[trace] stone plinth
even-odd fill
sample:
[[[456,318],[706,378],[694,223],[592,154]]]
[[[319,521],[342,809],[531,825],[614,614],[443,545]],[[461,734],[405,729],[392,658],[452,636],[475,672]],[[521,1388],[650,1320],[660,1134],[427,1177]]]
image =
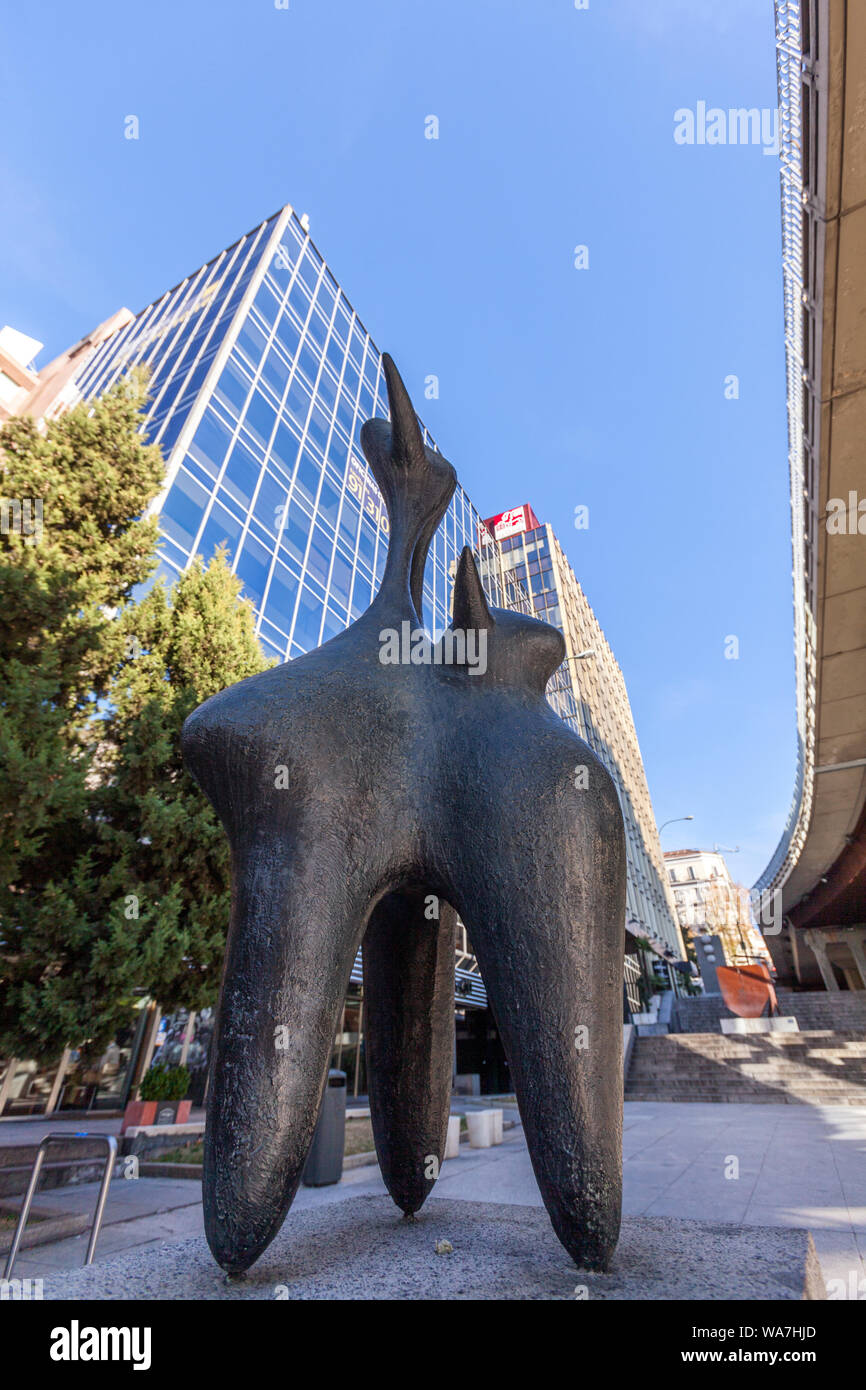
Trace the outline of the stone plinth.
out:
[[[214,1300],[367,1300],[633,1300],[794,1300],[827,1298],[811,1236],[803,1230],[718,1224],[663,1218],[626,1218],[611,1271],[605,1274],[583,1273],[575,1267],[553,1233],[546,1212],[540,1208],[432,1198],[414,1220],[405,1220],[387,1197],[357,1197],[290,1214],[280,1235],[243,1279],[230,1282],[214,1262],[203,1237],[192,1238],[142,1252],[133,1251],[81,1270],[44,1279],[45,1299]]]

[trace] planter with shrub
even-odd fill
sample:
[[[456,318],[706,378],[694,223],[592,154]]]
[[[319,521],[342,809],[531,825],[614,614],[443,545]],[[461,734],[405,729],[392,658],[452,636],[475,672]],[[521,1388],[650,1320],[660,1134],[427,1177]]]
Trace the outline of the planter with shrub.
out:
[[[139,1089],[140,1099],[127,1104],[121,1129],[122,1135],[130,1126],[165,1125],[182,1124],[188,1121],[192,1102],[184,1098],[189,1088],[190,1074],[185,1066],[165,1066],[156,1062],[144,1076]]]

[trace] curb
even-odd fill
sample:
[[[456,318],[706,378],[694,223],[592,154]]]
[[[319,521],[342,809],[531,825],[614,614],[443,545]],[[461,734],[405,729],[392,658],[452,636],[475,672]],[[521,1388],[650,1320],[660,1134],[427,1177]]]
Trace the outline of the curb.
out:
[[[201,1180],[203,1164],[172,1162],[165,1162],[151,1161],[139,1163],[139,1176],[146,1177]]]
[[[151,1161],[139,1163],[139,1174],[143,1177],[202,1180],[202,1164],[175,1163]],[[378,1158],[374,1150],[351,1155],[344,1156],[343,1165],[343,1172],[366,1166],[378,1165]],[[503,1130],[516,1128],[516,1121],[504,1121]],[[469,1143],[468,1133],[462,1133],[460,1143]]]
[[[42,1220],[26,1225],[19,1249],[24,1249],[61,1240],[82,1233],[88,1229],[93,1217],[87,1213],[77,1213],[64,1216],[55,1216],[54,1209],[40,1208],[34,1205],[31,1209],[30,1216],[43,1216]],[[11,1247],[14,1231],[14,1227],[0,1234],[0,1253],[7,1253]],[[21,1206],[16,1207],[10,1204],[4,1204],[0,1210],[18,1216]]]

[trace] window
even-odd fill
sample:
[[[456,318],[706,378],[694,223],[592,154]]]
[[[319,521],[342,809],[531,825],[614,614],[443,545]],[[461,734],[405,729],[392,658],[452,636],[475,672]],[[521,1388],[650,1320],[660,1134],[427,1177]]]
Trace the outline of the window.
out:
[[[158,552],[161,557],[179,570],[183,570],[188,562],[188,554],[162,534],[158,544]]]
[[[268,591],[265,613],[278,628],[288,633],[294,611],[299,581],[284,564],[277,560],[274,567],[274,571]]]
[[[245,427],[256,442],[260,443],[262,449],[267,449],[273,431],[276,418],[276,408],[263,391],[256,389],[250,399],[245,418],[243,423]]]
[[[326,352],[326,359],[330,367],[336,376],[339,377],[345,353],[345,345],[332,333]]]
[[[340,498],[338,490],[330,480],[326,471],[322,483],[318,507],[318,516],[328,522],[332,527],[336,527],[337,516]]]
[[[372,597],[372,582],[370,577],[358,570],[355,575],[352,599],[352,614],[353,618],[357,617],[369,607]]]
[[[252,537],[247,535],[236,570],[244,585],[244,596],[252,599],[255,606],[260,607],[269,569],[269,556],[264,546]]]
[[[326,584],[332,554],[334,547],[334,542],[320,526],[315,525],[308,554],[307,567],[309,573],[323,584]]]
[[[259,522],[270,533],[274,534],[278,532],[283,510],[287,499],[287,488],[266,471],[262,479],[255,504],[254,513]]]
[[[290,366],[274,343],[262,366],[262,378],[272,390],[277,398],[281,400],[290,374]]]
[[[305,425],[311,398],[311,391],[303,382],[301,377],[296,374],[291,384],[286,402],[285,408],[291,416],[301,427]]]
[[[313,408],[308,422],[307,431],[308,438],[324,453],[329,431],[329,419],[317,403]]]
[[[360,514],[358,505],[346,494],[340,519],[339,538],[342,544],[350,551],[354,552]]]
[[[348,623],[348,618],[338,610],[327,608],[321,638],[322,644],[344,631]]]
[[[355,415],[354,405],[341,394],[337,411],[337,422],[341,425],[347,436],[351,439],[353,431]]]
[[[337,548],[334,555],[330,586],[330,597],[332,604],[335,608],[339,605],[348,609],[352,570],[351,562]]]
[[[231,413],[240,415],[250,387],[251,381],[239,362],[230,360],[220,377],[215,393],[217,399],[226,403]]]
[[[333,409],[337,393],[337,381],[326,367],[321,371],[317,390],[317,399],[329,416],[333,414]]]
[[[279,302],[266,284],[262,284],[257,292],[254,300],[255,306],[263,321],[268,325],[272,325],[276,320],[279,314]]]
[[[317,298],[317,305],[328,320],[332,316],[338,288],[331,274],[326,270],[319,286]]]
[[[161,513],[161,526],[166,535],[188,551],[192,546],[207,500],[207,492],[181,468],[174,483],[170,489]]]
[[[341,431],[335,426],[328,442],[327,460],[341,477],[346,469],[351,446]]]
[[[299,462],[296,479],[296,493],[307,499],[311,506],[314,502],[318,491],[322,467],[316,463],[312,456],[303,453]]]
[[[348,399],[352,415],[354,412],[354,403],[357,395],[360,378],[359,368],[349,357],[346,362],[343,377],[343,395]]]
[[[281,539],[281,548],[284,548],[290,558],[302,563],[306,549],[307,539],[312,522],[308,514],[302,509],[297,500],[293,499],[290,504]]]
[[[241,522],[234,517],[223,507],[215,502],[197,549],[207,562],[220,545],[226,546],[229,563],[231,563],[236,550],[237,540],[242,529]]]
[[[240,352],[249,364],[255,369],[265,349],[266,343],[266,337],[253,321],[249,315],[237,338],[236,350]]]
[[[250,451],[237,439],[224,473],[221,488],[233,501],[245,510],[249,507],[261,469],[261,464],[256,461]]]
[[[301,336],[301,327],[295,314],[286,309],[281,317],[277,333],[277,339],[290,360],[295,357]]]
[[[290,479],[294,469],[299,447],[299,438],[287,423],[280,423],[268,454],[268,459]]]
[[[317,309],[314,309],[307,326],[307,336],[320,350],[323,349],[327,334],[328,325]]]
[[[317,646],[323,606],[323,602],[314,595],[308,588],[304,585],[298,607],[294,636],[294,642],[298,644],[303,651],[308,651]]]

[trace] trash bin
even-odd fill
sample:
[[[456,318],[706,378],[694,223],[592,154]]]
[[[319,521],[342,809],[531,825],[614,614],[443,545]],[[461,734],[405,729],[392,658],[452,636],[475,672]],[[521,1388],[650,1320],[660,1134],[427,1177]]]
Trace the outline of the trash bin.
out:
[[[330,1069],[311,1146],[301,1180],[305,1186],[319,1186],[337,1184],[341,1179],[345,1144],[346,1072]]]

